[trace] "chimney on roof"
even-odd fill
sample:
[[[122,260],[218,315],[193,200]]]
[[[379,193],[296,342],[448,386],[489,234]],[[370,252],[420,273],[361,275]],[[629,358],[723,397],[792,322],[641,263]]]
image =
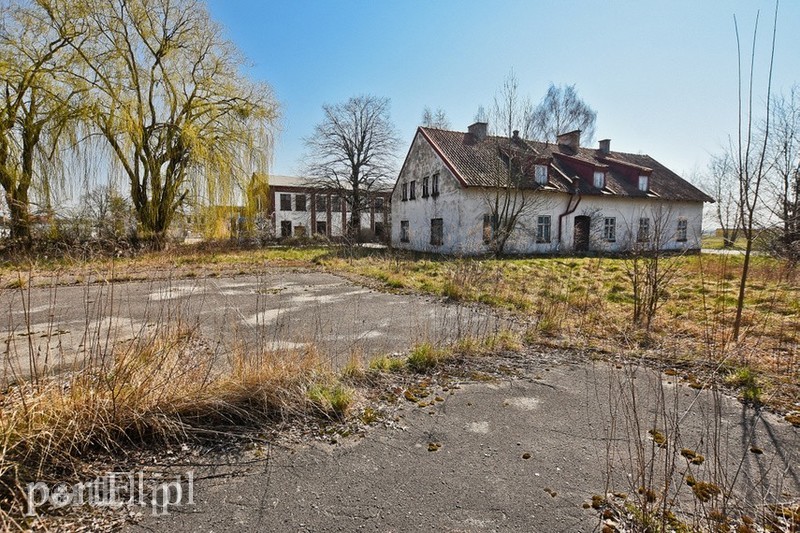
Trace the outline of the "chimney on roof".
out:
[[[610,153],[610,144],[611,140],[609,139],[604,139],[599,141],[599,152],[606,155]]]
[[[468,131],[477,141],[481,141],[486,138],[487,134],[488,123],[484,122],[476,122],[468,127]]]
[[[569,132],[557,135],[557,144],[571,148],[575,152],[577,152],[580,146],[580,140],[581,130],[574,130]]]

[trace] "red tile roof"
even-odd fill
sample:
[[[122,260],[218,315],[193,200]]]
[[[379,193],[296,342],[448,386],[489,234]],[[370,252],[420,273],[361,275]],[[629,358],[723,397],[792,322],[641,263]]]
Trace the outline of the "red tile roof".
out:
[[[481,141],[468,133],[420,127],[419,131],[428,141],[464,186],[471,187],[506,186],[509,180],[508,163],[517,164],[522,173],[516,185],[525,188],[539,188],[534,179],[534,163],[546,163],[549,167],[547,188],[572,193],[576,186],[582,195],[607,195],[633,197],[657,197],[665,200],[714,202],[712,198],[648,155],[614,152],[604,153],[596,149],[582,147],[575,151],[566,146],[522,139],[488,136]],[[605,187],[601,190],[593,186],[593,170],[606,172]],[[638,180],[640,175],[648,175],[649,191],[639,191]]]

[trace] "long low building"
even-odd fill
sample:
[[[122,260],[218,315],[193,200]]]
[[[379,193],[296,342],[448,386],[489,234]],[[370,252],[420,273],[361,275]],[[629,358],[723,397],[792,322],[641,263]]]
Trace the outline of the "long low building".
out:
[[[269,177],[268,183],[269,197],[268,211],[276,237],[302,237],[318,235],[333,239],[344,237],[349,218],[352,212],[348,195],[342,191],[319,187],[310,178],[277,175]],[[389,239],[391,191],[386,191],[368,192],[361,213],[361,227],[362,239],[383,241]]]
[[[703,204],[714,200],[650,156],[611,151],[610,140],[600,141],[598,148],[580,147],[580,130],[560,135],[556,144],[521,139],[515,131],[510,138],[487,135],[487,123],[480,122],[469,126],[468,133],[421,127],[417,131],[392,192],[392,245],[396,248],[449,254],[586,252],[593,251],[613,252],[640,249],[688,250],[700,248]]]

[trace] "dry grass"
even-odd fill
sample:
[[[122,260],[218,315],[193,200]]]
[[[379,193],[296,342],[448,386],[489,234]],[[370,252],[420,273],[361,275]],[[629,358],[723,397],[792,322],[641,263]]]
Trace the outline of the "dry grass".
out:
[[[346,416],[357,393],[341,384],[338,377],[325,368],[314,350],[259,353],[236,352],[223,360],[197,342],[193,331],[185,328],[164,328],[148,338],[119,345],[109,354],[96,354],[84,368],[58,377],[40,377],[37,381],[9,387],[0,397],[0,496],[12,509],[14,500],[21,497],[22,488],[30,481],[64,481],[92,469],[85,459],[98,452],[123,455],[133,447],[208,437],[298,415],[320,416],[340,419]]]

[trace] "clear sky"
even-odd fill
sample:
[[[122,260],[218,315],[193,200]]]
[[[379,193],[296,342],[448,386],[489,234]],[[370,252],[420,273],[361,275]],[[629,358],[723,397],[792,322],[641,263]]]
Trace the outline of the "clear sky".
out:
[[[322,119],[322,104],[341,102],[354,95],[369,94],[391,98],[392,117],[401,139],[400,162],[409,146],[425,106],[445,109],[453,129],[465,131],[480,105],[488,106],[512,68],[523,93],[538,103],[550,83],[575,84],[580,96],[598,112],[596,139],[612,138],[612,150],[647,153],[686,177],[704,169],[710,154],[718,151],[737,130],[737,64],[733,14],[737,15],[745,54],[749,54],[756,11],[761,10],[756,66],[758,102],[762,104],[775,2],[756,0],[725,1],[687,0],[434,1],[430,0],[379,1],[209,0],[210,10],[252,64],[252,76],[271,84],[282,106],[282,130],[276,147],[272,173],[293,175],[302,171],[303,140]],[[773,86],[779,93],[800,82],[800,0],[783,0],[780,6]]]

